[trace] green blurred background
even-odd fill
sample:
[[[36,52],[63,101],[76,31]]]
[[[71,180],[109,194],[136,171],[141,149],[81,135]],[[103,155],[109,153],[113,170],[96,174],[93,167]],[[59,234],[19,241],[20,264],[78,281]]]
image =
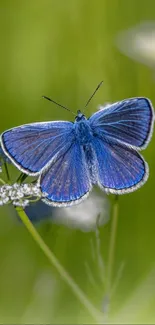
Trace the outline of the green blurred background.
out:
[[[155,104],[155,85],[154,72],[144,64],[140,64],[120,53],[115,41],[120,31],[125,30],[143,21],[155,20],[155,0],[142,1],[108,0],[32,0],[24,1],[0,0],[0,37],[1,41],[0,60],[1,71],[0,76],[0,101],[1,109],[0,128],[1,132],[14,126],[31,122],[58,119],[72,120],[72,114],[42,99],[42,95],[48,96],[69,107],[74,111],[83,107],[94,89],[100,81],[104,79],[104,84],[90,104],[87,111],[88,116],[94,112],[99,104],[116,101],[129,97],[146,96]],[[50,264],[23,225],[18,222],[10,207],[0,208],[0,323],[36,323],[88,323],[94,321],[61,278]],[[119,284],[111,302],[110,322],[155,323],[155,216],[154,207],[155,195],[154,191],[155,181],[155,141],[154,136],[149,146],[143,154],[150,165],[150,176],[146,185],[136,192],[120,197],[119,202],[119,219],[115,251],[114,280],[122,261],[125,266]],[[93,259],[91,243],[95,241],[95,232],[86,233],[79,230],[73,230],[61,225],[54,225],[45,221],[36,227],[43,238],[80,287],[98,309],[102,309],[104,293],[100,284],[98,267],[95,259]],[[101,253],[106,266],[110,234],[111,222],[100,228]],[[96,283],[96,289],[92,285],[85,267],[86,260],[89,265]],[[109,198],[112,205],[114,198]]]

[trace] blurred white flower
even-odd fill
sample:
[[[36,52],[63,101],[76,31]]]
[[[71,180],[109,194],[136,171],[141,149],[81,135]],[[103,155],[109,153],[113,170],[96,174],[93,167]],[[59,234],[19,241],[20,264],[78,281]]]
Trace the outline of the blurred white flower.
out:
[[[67,225],[69,227],[76,228],[80,229],[84,231],[88,231],[95,230],[97,225],[99,226],[104,224],[108,222],[109,218],[110,210],[109,202],[107,197],[105,194],[101,193],[96,193],[94,189],[91,194],[90,194],[88,198],[78,205],[62,208],[56,209],[55,214],[56,212],[56,217],[51,221],[55,223]]]
[[[56,224],[63,224],[69,227],[80,229],[86,231],[96,230],[96,225],[100,226],[108,222],[109,218],[110,211],[110,207],[107,195],[102,192],[97,191],[96,193],[94,189],[90,194],[88,198],[81,203],[74,206],[61,208],[57,207],[53,207],[48,205],[41,201],[34,202],[25,207],[25,211],[29,218],[33,223],[47,220],[47,219]]]
[[[145,64],[151,67],[155,67],[155,21],[145,21],[133,27],[119,33],[117,37],[116,42],[117,46],[121,52],[135,60]]]

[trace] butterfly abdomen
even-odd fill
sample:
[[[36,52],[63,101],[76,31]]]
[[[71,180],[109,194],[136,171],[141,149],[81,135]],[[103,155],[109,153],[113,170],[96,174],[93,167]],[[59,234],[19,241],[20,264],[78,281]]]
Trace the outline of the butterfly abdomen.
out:
[[[90,144],[83,145],[83,148],[87,164],[89,171],[90,176],[92,184],[96,184],[97,180],[97,175],[98,173],[97,168],[96,157],[92,143],[88,143]]]
[[[93,135],[92,130],[90,126],[89,122],[87,119],[79,121],[73,125],[75,125],[75,134],[76,140],[80,145],[83,149],[90,176],[92,184],[96,184],[97,176],[96,158],[93,147]]]

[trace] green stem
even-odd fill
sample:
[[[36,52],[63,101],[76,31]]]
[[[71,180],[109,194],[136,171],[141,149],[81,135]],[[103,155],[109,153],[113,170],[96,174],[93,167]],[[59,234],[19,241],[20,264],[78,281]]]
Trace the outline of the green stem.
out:
[[[0,178],[0,182],[4,185],[6,184],[4,180],[3,182],[3,179]]]
[[[8,183],[10,183],[10,178],[8,170],[7,164],[8,163],[4,162],[4,166],[7,179]]]
[[[118,197],[116,194],[115,198],[115,202],[114,202],[112,218],[111,231],[109,247],[108,261],[107,263],[106,282],[105,295],[103,303],[103,309],[105,317],[104,323],[108,323],[108,319],[109,313],[110,302],[112,291],[112,275],[114,262],[115,248],[116,237],[118,218]]]
[[[17,179],[16,182],[21,184],[22,182],[23,184],[24,180],[29,176],[23,173],[21,173]]]
[[[41,237],[29,219],[24,211],[21,207],[16,207],[16,210],[20,218],[26,227],[33,238],[46,256],[49,260],[51,264],[55,267],[63,279],[70,287],[76,296],[84,306],[97,323],[101,323],[103,319],[103,314],[96,309],[93,305],[87,298],[86,296],[76,283],[74,281],[64,268],[59,262],[53,253],[46,244]]]
[[[110,297],[111,293],[112,274],[113,270],[114,260],[115,250],[116,234],[117,230],[118,216],[118,197],[116,194],[115,199],[113,210],[112,220],[111,229],[110,241],[109,248],[108,262],[107,269],[107,277],[106,290],[109,297]]]

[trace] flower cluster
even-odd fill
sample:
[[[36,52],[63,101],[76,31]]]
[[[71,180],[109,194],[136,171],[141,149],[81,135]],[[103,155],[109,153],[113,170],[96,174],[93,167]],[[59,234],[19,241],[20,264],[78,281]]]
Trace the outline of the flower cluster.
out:
[[[35,197],[37,197],[37,199],[40,199],[42,196],[42,194],[38,185],[34,184],[21,184],[15,183],[12,185],[8,185],[8,184],[0,186],[0,205],[4,205],[10,203],[11,203],[15,206],[17,206],[26,207],[29,203],[30,202],[29,200]]]

